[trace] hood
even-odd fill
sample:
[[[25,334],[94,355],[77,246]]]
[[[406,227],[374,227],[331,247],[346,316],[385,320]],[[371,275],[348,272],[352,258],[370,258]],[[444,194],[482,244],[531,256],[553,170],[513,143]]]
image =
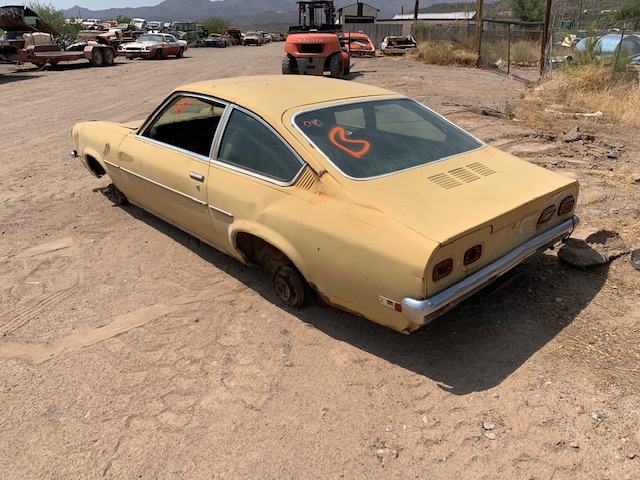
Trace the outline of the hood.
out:
[[[135,41],[137,42],[129,42],[123,45],[123,47],[127,48],[128,47],[141,47],[148,46],[157,45],[161,42],[153,41],[145,41],[141,42]]]

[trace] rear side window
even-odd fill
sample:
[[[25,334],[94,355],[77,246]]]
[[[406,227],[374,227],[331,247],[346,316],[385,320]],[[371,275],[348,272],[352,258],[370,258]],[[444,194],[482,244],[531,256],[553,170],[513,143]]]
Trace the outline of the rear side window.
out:
[[[261,121],[239,110],[235,109],[232,113],[223,134],[217,160],[261,175],[285,182],[291,182],[302,168],[303,164],[298,158],[274,132]]]
[[[145,130],[141,136],[203,156],[209,157],[215,133],[225,108],[224,105],[194,97],[184,96],[176,96]]]

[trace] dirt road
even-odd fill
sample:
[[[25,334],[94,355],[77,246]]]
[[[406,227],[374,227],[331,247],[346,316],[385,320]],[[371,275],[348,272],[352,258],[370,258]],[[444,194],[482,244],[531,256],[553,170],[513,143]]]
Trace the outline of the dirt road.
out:
[[[99,191],[109,179],[95,179],[69,156],[71,126],[78,121],[96,119],[123,122],[144,117],[177,85],[213,77],[279,73],[282,45],[190,50],[184,59],[120,61],[112,68],[89,68],[82,64],[41,73],[30,67],[0,66],[2,127],[0,178],[0,479],[56,478],[315,478],[640,479],[640,276],[625,254],[604,266],[582,271],[562,263],[552,251],[519,269],[502,289],[480,295],[436,322],[407,337],[332,308],[284,309],[277,302],[268,278],[233,261],[135,207],[115,207]],[[581,180],[580,228],[618,232],[631,249],[640,248],[640,137],[638,130],[609,128],[590,119],[567,120],[553,132],[539,132],[493,114],[522,96],[523,83],[483,71],[426,66],[402,59],[358,59],[350,81],[383,85],[419,99],[491,144]],[[571,134],[575,125],[594,136]]]

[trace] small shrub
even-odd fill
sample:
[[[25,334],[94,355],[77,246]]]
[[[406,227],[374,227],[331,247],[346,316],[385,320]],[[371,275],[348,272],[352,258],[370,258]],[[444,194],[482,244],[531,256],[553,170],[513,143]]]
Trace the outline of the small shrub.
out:
[[[528,63],[534,63],[540,60],[540,45],[538,42],[524,41],[518,41],[511,44],[510,58],[512,62],[523,64]]]
[[[417,59],[425,63],[446,66],[475,66],[478,55],[474,52],[448,43],[428,43],[418,45]]]
[[[416,21],[412,26],[411,33],[414,38],[419,42],[424,41],[431,41],[433,32],[433,26],[423,21]]]
[[[507,40],[501,40],[497,41],[484,41],[482,45],[481,59],[483,64],[488,65],[495,64],[500,58],[506,63],[509,59],[512,64],[530,64],[538,62],[540,57],[540,47],[538,42],[523,40],[512,42],[510,48]]]
[[[588,37],[585,41],[585,48],[580,50],[576,50],[572,56],[573,60],[570,65],[577,67],[586,65],[590,66],[601,65],[602,51],[598,43],[598,37],[592,36],[594,37]]]

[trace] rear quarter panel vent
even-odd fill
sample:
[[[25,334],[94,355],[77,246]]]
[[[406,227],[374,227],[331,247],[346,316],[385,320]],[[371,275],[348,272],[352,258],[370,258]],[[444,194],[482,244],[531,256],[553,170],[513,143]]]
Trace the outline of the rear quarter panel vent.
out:
[[[307,190],[311,188],[314,183],[315,183],[316,177],[312,170],[308,167],[306,167],[295,182],[295,186],[299,188]]]

